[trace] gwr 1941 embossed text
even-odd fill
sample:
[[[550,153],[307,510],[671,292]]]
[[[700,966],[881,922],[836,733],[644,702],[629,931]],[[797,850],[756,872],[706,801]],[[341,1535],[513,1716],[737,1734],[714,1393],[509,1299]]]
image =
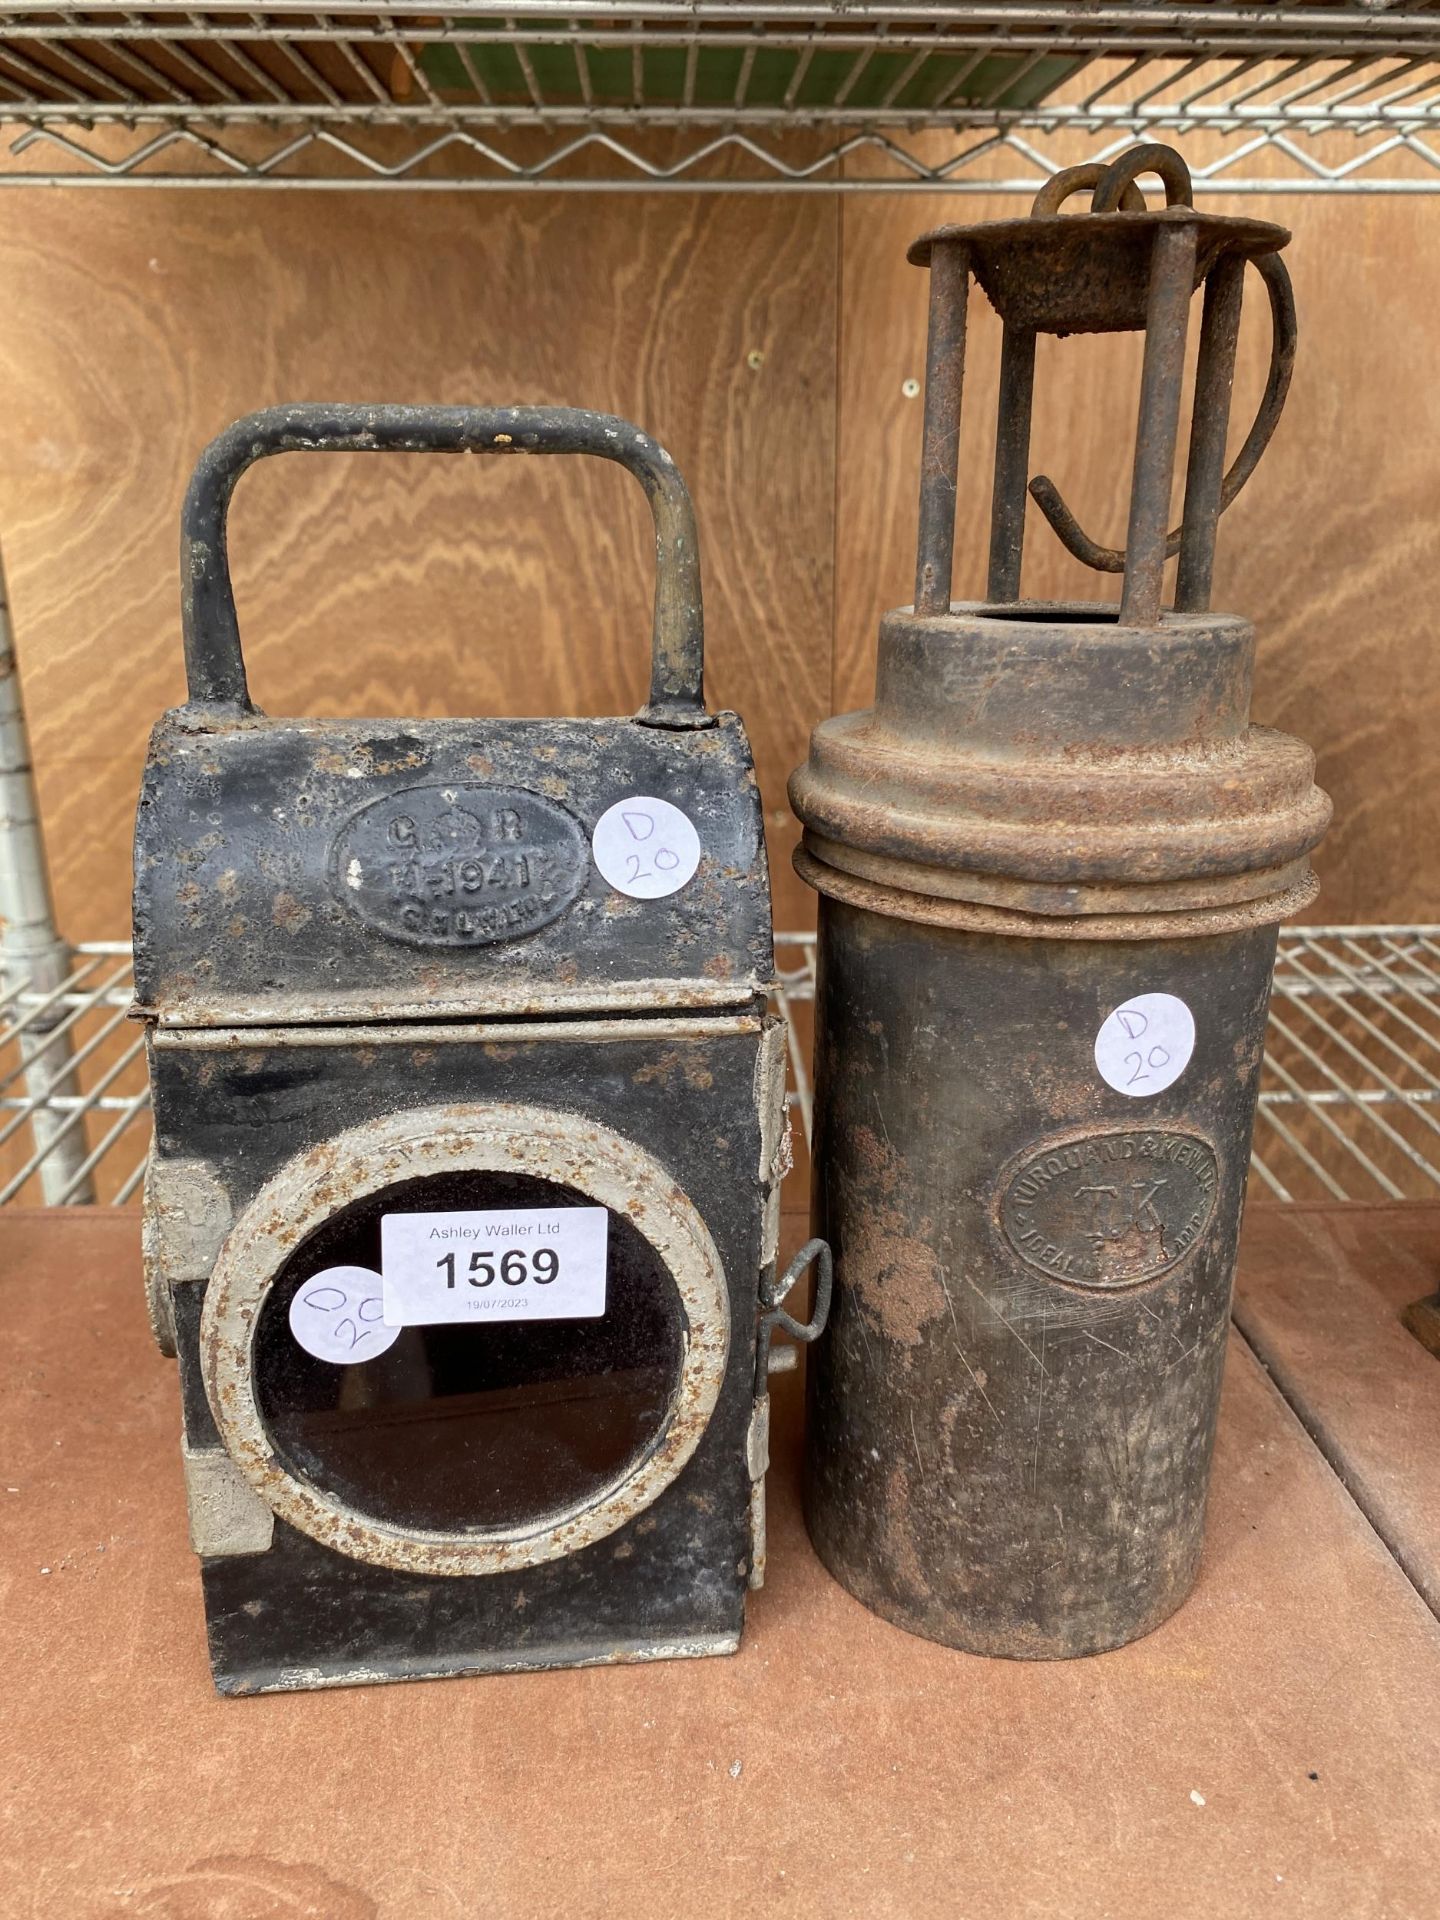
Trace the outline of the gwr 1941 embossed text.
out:
[[[489,944],[529,935],[559,917],[582,891],[590,862],[581,825],[567,810],[531,791],[495,786],[447,786],[438,784],[411,788],[376,801],[353,816],[337,839],[333,862],[334,882],[341,897],[374,929],[408,943],[449,947]]]

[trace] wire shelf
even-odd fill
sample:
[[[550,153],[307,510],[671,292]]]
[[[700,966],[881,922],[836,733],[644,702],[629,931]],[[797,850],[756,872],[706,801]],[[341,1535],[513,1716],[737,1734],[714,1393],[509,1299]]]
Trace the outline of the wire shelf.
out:
[[[122,1206],[139,1192],[149,1140],[149,1092],[141,1032],[127,1019],[134,992],[130,945],[97,940],[73,947],[73,966],[59,986],[43,992],[8,984],[0,962],[0,1203],[85,1204],[99,1199]]]
[[[1281,934],[1252,1161],[1252,1198],[1281,1201],[1433,1199],[1440,1190],[1440,925],[1296,927]],[[129,947],[98,940],[74,947],[75,968],[59,988],[47,994],[0,989],[0,1204],[17,1201],[122,1205],[138,1197],[150,1132],[142,1037],[126,1018],[132,995]],[[811,933],[777,933],[776,1006],[789,1020],[790,1104],[808,1148],[814,1112],[809,1064],[813,1033],[816,941]],[[57,1069],[39,1096],[32,1089],[49,1056]]]
[[[232,187],[867,192],[871,191],[1032,192],[1063,164],[1116,151],[1143,134],[1212,135],[1198,181],[1234,193],[1440,191],[1440,9],[1435,0],[1368,0],[1368,4],[1074,4],[1012,0],[904,6],[825,0],[654,0],[639,13],[609,0],[532,0],[519,16],[485,0],[355,2],[341,9],[215,0],[208,6],[0,7],[0,183]]]
[[[1440,1181],[1440,926],[1335,927],[1287,929],[1281,934],[1252,1164],[1260,1185],[1279,1201],[1435,1198]]]

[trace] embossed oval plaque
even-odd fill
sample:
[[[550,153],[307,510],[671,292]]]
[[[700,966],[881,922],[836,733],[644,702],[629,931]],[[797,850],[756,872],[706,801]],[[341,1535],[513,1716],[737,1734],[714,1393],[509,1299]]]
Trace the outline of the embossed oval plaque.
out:
[[[393,939],[421,946],[470,947],[525,937],[560,917],[584,889],[590,857],[582,825],[564,808],[534,792],[501,786],[434,784],[391,793],[357,811],[337,837],[331,862],[336,893],[371,927]]]
[[[1160,1274],[1181,1260],[1204,1235],[1213,1214],[1217,1189],[1217,1158],[1209,1142],[1192,1133],[1159,1129],[1134,1129],[1068,1137],[1032,1148],[1013,1167],[999,1200],[1000,1225],[1010,1246],[1029,1265],[1066,1282],[1099,1289],[1128,1287]]]

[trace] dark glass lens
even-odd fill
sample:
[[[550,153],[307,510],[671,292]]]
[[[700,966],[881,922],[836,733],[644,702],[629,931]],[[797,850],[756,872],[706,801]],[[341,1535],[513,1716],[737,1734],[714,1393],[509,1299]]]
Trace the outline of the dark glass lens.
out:
[[[636,1466],[661,1433],[680,1375],[686,1317],[675,1285],[658,1254],[625,1217],[609,1214],[606,1310],[601,1318],[405,1328],[387,1352],[346,1367],[315,1359],[296,1342],[287,1321],[292,1297],[313,1275],[329,1267],[351,1265],[380,1270],[382,1214],[595,1205],[576,1190],[526,1175],[460,1172],[405,1181],[338,1212],[291,1255],[264,1298],[254,1342],[256,1397],[276,1451],[292,1470],[361,1513],[398,1526],[454,1532],[520,1526],[585,1500]]]

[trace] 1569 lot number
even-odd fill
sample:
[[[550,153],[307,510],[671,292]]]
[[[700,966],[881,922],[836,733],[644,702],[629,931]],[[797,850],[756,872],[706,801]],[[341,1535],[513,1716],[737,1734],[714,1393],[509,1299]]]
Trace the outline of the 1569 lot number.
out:
[[[519,1287],[531,1281],[538,1286],[552,1285],[561,1273],[560,1255],[553,1247],[545,1246],[531,1249],[509,1248],[502,1253],[489,1248],[473,1251],[466,1262],[464,1254],[446,1253],[435,1264],[444,1275],[447,1288],[454,1289],[458,1282],[479,1288],[488,1287],[498,1282],[511,1287]]]

